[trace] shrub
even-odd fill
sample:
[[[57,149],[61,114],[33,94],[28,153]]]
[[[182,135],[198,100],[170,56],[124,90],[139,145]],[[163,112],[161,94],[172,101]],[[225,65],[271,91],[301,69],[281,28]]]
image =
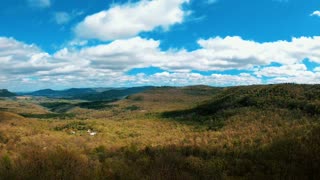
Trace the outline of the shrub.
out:
[[[141,107],[134,105],[130,106],[129,106],[124,109],[126,110],[133,111],[141,109],[139,108]]]
[[[75,122],[71,122],[61,126],[57,126],[53,129],[57,131],[70,130],[74,130],[85,131],[89,129],[91,129],[92,131],[92,126],[87,124],[87,123],[79,121],[73,121]]]

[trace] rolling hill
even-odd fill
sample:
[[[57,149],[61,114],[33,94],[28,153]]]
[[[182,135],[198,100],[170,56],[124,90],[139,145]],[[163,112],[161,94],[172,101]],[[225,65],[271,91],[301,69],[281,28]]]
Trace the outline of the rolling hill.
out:
[[[4,112],[0,111],[0,122],[2,122],[10,120],[15,120],[20,121],[18,120],[23,120],[25,119],[21,116],[14,113],[8,112]]]
[[[16,95],[17,94],[15,94],[11,92],[6,89],[0,89],[0,97],[12,97]]]
[[[179,111],[170,111],[162,113],[163,117],[176,119],[196,121],[215,126],[220,126],[224,121],[233,116],[240,116],[249,112],[262,113],[278,114],[282,116],[288,116],[287,119],[298,119],[304,116],[311,117],[320,116],[320,85],[307,85],[285,84],[279,84],[277,85],[270,85],[244,86],[225,88],[210,99],[205,101],[193,108]]]
[[[145,110],[149,112],[161,112],[180,109],[181,110],[192,107],[212,97],[218,93],[223,90],[223,88],[219,88],[207,86],[189,86],[187,87],[158,87],[147,90],[140,93],[135,94],[128,96],[124,101],[118,102],[124,106],[137,106],[141,109]]]
[[[29,93],[25,93],[22,95],[40,96],[51,98],[71,98],[75,96],[81,95],[82,94],[93,93],[97,92],[93,89],[89,88],[71,88],[71,89],[56,91],[58,90],[46,89],[45,89]]]
[[[215,88],[206,86],[141,88],[127,92],[118,91],[108,94],[124,98],[116,101],[85,101],[62,99],[56,99],[32,100],[27,102],[10,100],[2,100],[3,111],[10,111],[10,114],[0,114],[0,117],[21,118],[17,114],[25,115],[25,121],[2,121],[0,128],[0,170],[0,177],[8,177],[5,179],[16,179],[13,177],[27,177],[27,179],[36,179],[40,176],[47,179],[53,176],[63,179],[70,177],[77,179],[103,179],[107,178],[112,179],[319,179],[320,155],[320,85],[277,84]],[[110,98],[104,91],[101,96],[88,96],[92,99]],[[22,110],[28,114],[20,113]],[[93,137],[89,132],[94,132]]]
[[[105,100],[120,99],[124,98],[127,96],[145,91],[154,88],[151,86],[145,86],[141,87],[137,87],[118,89],[113,89],[102,92],[88,93],[89,94],[77,95],[72,98],[79,99],[93,101],[100,101]]]
[[[73,88],[65,90],[59,90],[45,89],[29,93],[20,93],[20,95],[40,96],[50,98],[74,99],[79,99],[93,101],[109,100],[116,99],[120,99],[129,95],[130,95],[144,91],[153,88],[150,86],[147,86],[143,87],[121,88]]]

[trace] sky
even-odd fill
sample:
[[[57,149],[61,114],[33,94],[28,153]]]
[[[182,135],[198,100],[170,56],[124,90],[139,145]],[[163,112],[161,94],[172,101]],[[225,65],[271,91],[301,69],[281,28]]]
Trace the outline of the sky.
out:
[[[124,87],[149,85],[160,86],[182,86],[191,85],[230,86],[258,84],[292,83],[311,84],[320,84],[320,0],[314,0],[162,0],[0,0],[0,89],[7,89],[18,92],[50,88],[55,89],[79,88],[84,87]]]

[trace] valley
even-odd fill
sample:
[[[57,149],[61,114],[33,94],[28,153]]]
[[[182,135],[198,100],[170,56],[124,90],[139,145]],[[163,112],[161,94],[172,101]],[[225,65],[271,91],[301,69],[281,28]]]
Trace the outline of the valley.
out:
[[[27,94],[18,96],[29,96],[25,99],[13,97],[11,93],[5,92],[8,96],[0,99],[0,179],[49,179],[237,179],[241,178],[258,179],[314,179],[319,177],[320,143],[320,85],[277,84],[277,85],[261,85],[230,87],[191,86],[185,87],[146,87],[97,92],[93,96],[92,91],[87,89],[81,96],[91,98],[70,98],[70,94],[64,97],[60,95],[37,95]]]

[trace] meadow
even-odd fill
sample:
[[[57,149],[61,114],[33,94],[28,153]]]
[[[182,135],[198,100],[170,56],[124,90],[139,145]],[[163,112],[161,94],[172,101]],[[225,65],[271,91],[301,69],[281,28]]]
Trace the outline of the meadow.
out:
[[[117,101],[91,101],[64,99],[38,98],[24,99],[4,98],[0,100],[0,179],[316,179],[320,178],[320,85],[281,84],[277,85],[246,86],[219,88],[204,86],[176,87],[163,87],[153,88]]]

